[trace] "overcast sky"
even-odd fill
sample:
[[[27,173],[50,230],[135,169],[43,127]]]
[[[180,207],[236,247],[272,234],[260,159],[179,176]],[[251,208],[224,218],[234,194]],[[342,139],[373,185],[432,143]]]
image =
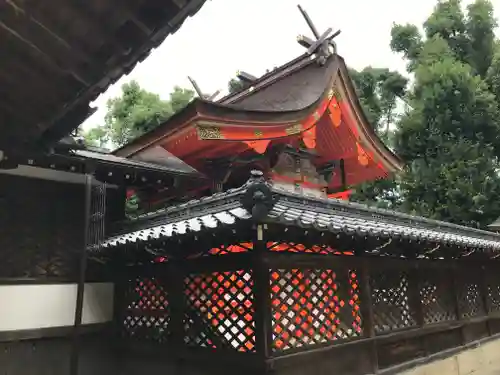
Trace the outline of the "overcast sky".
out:
[[[103,122],[106,99],[120,95],[120,85],[135,78],[146,89],[166,98],[175,85],[191,88],[187,76],[193,76],[205,93],[212,93],[219,89],[226,90],[228,81],[241,69],[258,77],[267,70],[282,64],[304,52],[296,41],[296,36],[302,34],[312,37],[311,33],[296,6],[298,1],[309,14],[321,34],[329,27],[343,31],[336,39],[338,52],[350,67],[361,69],[366,66],[386,67],[404,72],[405,63],[399,55],[392,53],[389,47],[391,27],[393,23],[413,23],[420,26],[436,4],[436,0],[345,0],[208,0],[199,12],[184,23],[177,33],[169,37],[127,76],[122,77],[92,104],[100,109],[83,124],[87,129]],[[494,0],[497,18],[500,10],[500,0]],[[473,1],[463,1],[467,4]]]

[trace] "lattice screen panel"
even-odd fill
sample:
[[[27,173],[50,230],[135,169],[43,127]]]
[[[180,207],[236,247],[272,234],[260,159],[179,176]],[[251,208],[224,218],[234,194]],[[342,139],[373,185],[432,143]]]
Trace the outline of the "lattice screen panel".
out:
[[[329,269],[301,270],[297,269],[285,270],[271,270],[272,329],[273,333],[273,349],[279,351],[338,340],[342,340],[360,336],[362,332],[361,327],[361,318],[359,308],[359,286],[356,272],[346,270],[339,272]]]
[[[416,326],[416,321],[412,315],[409,303],[408,290],[409,285],[406,273],[399,271],[383,271],[385,272],[373,273],[371,276],[371,288],[374,318],[374,329],[377,334],[385,333],[391,331]]]
[[[419,278],[420,279],[419,288],[420,302],[422,306],[424,321],[425,324],[430,324],[448,321],[452,321],[457,319],[456,310],[456,302],[453,293],[449,292],[454,289],[449,277],[439,272],[432,271],[428,272],[423,272]]]
[[[470,318],[484,315],[485,312],[481,294],[480,282],[478,276],[473,274],[468,274],[463,271],[462,277],[457,284],[457,291],[459,310],[462,318]]]
[[[168,299],[168,293],[158,280],[151,278],[138,278],[129,282],[128,287],[125,294],[126,308],[124,313],[123,328],[124,335],[135,339],[146,340],[150,340],[162,343],[167,341],[170,332],[169,328],[170,316],[170,307]]]
[[[500,281],[497,275],[495,275],[496,277],[491,276],[487,278],[488,286],[487,284],[487,289],[488,297],[487,295],[489,306],[489,312],[496,312],[500,311]]]
[[[295,243],[268,242],[267,247],[269,251],[278,252],[304,253],[308,253],[330,255],[353,255],[353,252],[342,252],[335,249],[327,245],[317,245],[307,246],[303,244]]]
[[[191,275],[185,279],[185,292],[188,305],[188,314],[185,323],[186,336],[185,341],[187,345],[216,348],[227,348],[243,352],[255,352],[255,336],[253,296],[253,282],[251,272],[243,270],[225,272],[215,272],[211,274]]]

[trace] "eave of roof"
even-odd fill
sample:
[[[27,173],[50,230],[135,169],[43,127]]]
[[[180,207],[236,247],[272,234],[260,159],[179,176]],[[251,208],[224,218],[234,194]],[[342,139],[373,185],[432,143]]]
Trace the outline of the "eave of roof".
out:
[[[4,27],[0,27],[0,49],[2,57],[0,69],[0,126],[2,132],[1,149],[42,141],[51,142],[58,140],[81,124],[94,110],[88,107],[91,102],[124,74],[128,73],[170,34],[178,30],[187,17],[194,15],[204,4],[205,0],[168,0],[161,2],[117,2],[112,0],[66,1],[54,0],[35,4],[15,1],[6,2],[0,9],[0,19]],[[29,111],[21,109],[29,107]]]
[[[148,148],[161,143],[165,139],[187,126],[207,120],[214,124],[243,124],[254,127],[290,122],[299,122],[314,112],[321,101],[327,97],[335,82],[341,82],[355,117],[355,123],[358,140],[360,144],[376,156],[377,162],[381,162],[387,172],[401,171],[403,164],[402,160],[389,149],[378,137],[369,123],[364,113],[347,70],[344,60],[339,55],[332,55],[324,66],[319,66],[316,60],[309,55],[304,55],[255,81],[252,87],[224,98],[218,102],[210,102],[197,98],[186,107],[159,127],[114,151],[116,155],[128,157]],[[313,79],[311,83],[305,86],[306,94],[301,90],[302,99],[297,99],[298,93],[290,93],[283,85],[302,74],[309,74],[309,78],[304,77],[294,79],[302,80]],[[288,99],[284,100],[281,96],[287,95]],[[272,104],[274,102],[280,103],[278,107]]]
[[[250,96],[258,95],[266,88],[306,67],[316,64],[315,60],[309,56],[304,54],[256,80],[252,87],[230,95],[215,102],[209,101],[199,98],[194,98],[187,106],[156,128],[113,151],[116,155],[128,157],[147,147],[154,145],[174,132],[178,131],[180,127],[204,115],[218,118],[225,120],[234,116],[236,120],[244,118],[249,121],[268,122],[285,121],[295,119],[300,115],[304,116],[311,111],[321,98],[320,94],[305,106],[298,106],[282,111],[260,107],[248,109],[241,105],[241,100]],[[321,88],[321,94],[327,94],[326,82],[325,87]],[[334,61],[330,59],[330,66]],[[338,69],[334,68],[332,72]]]
[[[288,226],[305,228],[367,238],[391,238],[463,247],[473,249],[477,248],[492,251],[500,251],[500,235],[495,233],[391,211],[379,209],[335,199],[319,198],[288,192],[266,184],[271,190],[276,200],[269,212],[262,222],[284,224]],[[126,233],[109,238],[104,244],[104,248],[115,248],[126,247],[131,244],[145,244],[159,240],[166,241],[195,233],[214,230],[223,226],[232,226],[239,222],[252,220],[252,215],[241,201],[253,183],[249,183],[243,187],[189,202],[138,217],[134,226]]]
[[[5,169],[7,174],[17,174],[27,170],[23,167],[36,168],[68,173],[74,176],[91,173],[101,182],[131,186],[143,186],[158,185],[164,188],[173,186],[180,181],[197,181],[202,180],[204,176],[189,166],[176,160],[162,165],[145,161],[128,159],[113,155],[86,150],[70,149],[69,150],[56,152],[49,154],[19,152],[21,153],[11,153],[0,156],[0,171]]]

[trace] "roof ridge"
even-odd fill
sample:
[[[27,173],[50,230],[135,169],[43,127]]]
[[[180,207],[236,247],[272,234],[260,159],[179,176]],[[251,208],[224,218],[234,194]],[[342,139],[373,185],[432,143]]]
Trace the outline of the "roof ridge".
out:
[[[283,78],[292,73],[306,66],[315,61],[315,56],[304,53],[303,54],[281,65],[257,78],[250,86],[236,92],[230,93],[216,101],[215,103],[226,105],[236,104],[234,103],[242,98],[255,93],[267,86],[273,84],[277,80]],[[255,87],[260,86],[262,87]]]

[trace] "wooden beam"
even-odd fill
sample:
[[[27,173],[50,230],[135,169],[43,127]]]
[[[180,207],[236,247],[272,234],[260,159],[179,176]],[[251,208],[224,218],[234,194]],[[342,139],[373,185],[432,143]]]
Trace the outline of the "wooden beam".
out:
[[[303,35],[299,35],[297,38],[297,42],[302,46],[308,49],[309,48],[313,45],[315,41],[314,40]]]
[[[36,104],[42,107],[49,106],[53,106],[53,102],[58,102],[64,100],[64,98],[59,91],[60,84],[57,82],[53,82],[51,87],[49,82],[43,80],[34,71],[27,68],[20,64],[16,65],[7,58],[0,62],[0,77],[3,88],[7,89],[11,88],[15,92],[22,92],[25,98],[30,98],[36,102]],[[31,83],[30,85],[25,87],[19,86],[19,82],[24,81]],[[43,92],[43,96],[39,94]]]
[[[84,22],[93,28],[96,33],[100,35],[102,44],[110,44],[110,47],[115,49],[123,54],[128,54],[128,49],[117,40],[114,36],[119,25],[113,25],[109,19],[105,19],[93,13],[89,8],[87,0],[74,0],[69,4],[77,16],[84,20]],[[118,9],[121,7],[114,7]]]
[[[13,114],[17,118],[25,117],[26,118],[31,118],[30,122],[34,125],[36,123],[41,121],[41,115],[48,115],[51,113],[50,108],[47,110],[36,103],[36,101],[31,98],[27,98],[23,95],[12,95],[12,91],[6,89],[4,85],[0,89],[0,100],[4,107],[9,107],[12,109],[8,112]],[[36,116],[36,120],[34,116],[26,116],[26,114],[21,115],[20,112],[26,112],[30,113],[34,109],[37,114]]]
[[[23,75],[19,74],[17,70],[11,71],[14,78],[10,79],[3,78],[8,74],[8,70],[0,70],[0,79],[2,83],[0,88],[0,92],[4,92],[9,99],[8,102],[20,108],[26,105],[28,105],[40,112],[36,115],[38,116],[44,113],[50,113],[57,110],[62,100],[61,95],[55,95],[51,93],[51,89],[46,87],[40,87],[36,78],[30,81],[30,75],[26,75],[24,79],[27,82],[33,82],[32,87],[20,87],[18,82],[23,81]],[[56,91],[54,88],[52,91]]]
[[[131,20],[144,34],[148,36],[152,34],[153,30],[142,21],[138,16],[138,10],[137,1],[135,1],[133,6],[129,1],[123,0],[118,1],[114,0],[114,8],[122,18],[126,19]]]
[[[6,4],[10,6],[11,12],[14,12],[16,18],[16,22],[23,18],[28,22],[32,23],[37,28],[48,36],[59,45],[71,53],[73,57],[81,61],[88,63],[92,63],[92,58],[81,46],[81,45],[74,40],[68,41],[67,35],[53,22],[48,21],[46,16],[45,16],[39,12],[37,13],[31,10],[27,10],[25,5],[17,0],[6,0]],[[5,9],[4,11],[9,11],[9,9]]]
[[[74,66],[66,66],[55,60],[53,56],[44,51],[44,47],[38,45],[34,43],[26,32],[19,32],[11,26],[0,20],[0,27],[5,33],[9,35],[26,48],[30,50],[32,54],[36,55],[42,61],[49,65],[54,69],[64,74],[71,74],[76,79],[84,85],[88,87],[90,84],[85,74],[78,68]]]
[[[195,80],[189,76],[187,77],[194,89],[198,96],[199,96],[202,100],[205,96],[201,90],[199,86]]]
[[[298,8],[305,20],[312,32],[315,38],[318,39],[320,38],[320,35],[317,29],[306,11],[299,5],[298,4]]]
[[[0,138],[0,149],[5,150],[6,147],[14,147],[11,143],[11,138],[15,137],[19,138],[20,134],[24,136],[23,132],[27,127],[27,125],[23,123],[19,124],[18,116],[9,111],[4,111],[0,108],[0,128],[2,136]]]
[[[8,114],[23,126],[36,124],[36,120],[30,115],[30,111],[23,110],[17,107],[18,108],[8,105],[4,100],[0,100],[0,111]]]

